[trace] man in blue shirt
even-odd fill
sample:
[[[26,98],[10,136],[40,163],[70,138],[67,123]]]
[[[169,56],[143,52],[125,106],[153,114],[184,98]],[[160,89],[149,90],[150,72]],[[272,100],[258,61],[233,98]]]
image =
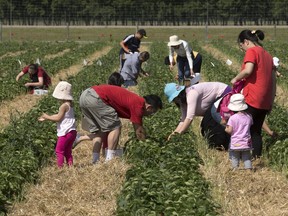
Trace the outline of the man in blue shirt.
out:
[[[137,52],[127,55],[127,58],[125,62],[124,63],[123,67],[120,72],[120,73],[124,80],[124,87],[133,86],[137,85],[137,79],[141,72],[144,76],[148,76],[148,73],[144,71],[141,67],[142,63],[148,60],[150,56],[149,52],[145,51],[144,52],[138,53]]]

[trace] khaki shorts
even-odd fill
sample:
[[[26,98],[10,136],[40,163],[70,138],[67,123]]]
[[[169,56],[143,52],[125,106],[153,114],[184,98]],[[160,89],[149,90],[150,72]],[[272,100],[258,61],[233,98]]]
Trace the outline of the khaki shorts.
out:
[[[121,127],[121,122],[115,109],[108,105],[104,103],[94,89],[90,88],[88,88],[81,94],[80,98],[79,103],[82,113],[82,122],[83,130],[89,131],[90,133],[94,133],[99,131],[103,132],[107,132],[112,131],[120,127]]]

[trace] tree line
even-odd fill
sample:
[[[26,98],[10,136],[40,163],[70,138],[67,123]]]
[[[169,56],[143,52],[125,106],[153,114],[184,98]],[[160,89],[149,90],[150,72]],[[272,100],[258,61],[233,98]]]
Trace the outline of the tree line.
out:
[[[272,1],[268,0],[209,0],[204,1],[196,0],[157,0],[150,0],[51,0],[0,0],[0,15],[1,23],[5,25],[38,25],[42,24],[47,25],[108,25],[180,25],[273,25],[288,25],[288,0],[276,0]]]

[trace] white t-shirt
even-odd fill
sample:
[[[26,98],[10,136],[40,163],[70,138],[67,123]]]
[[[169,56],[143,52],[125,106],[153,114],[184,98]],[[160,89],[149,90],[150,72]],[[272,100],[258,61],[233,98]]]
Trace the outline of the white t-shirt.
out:
[[[176,55],[183,57],[187,57],[189,64],[190,69],[193,69],[193,60],[191,55],[192,49],[189,44],[185,41],[183,40],[179,40],[182,42],[179,47],[179,49],[174,49],[173,47],[169,47],[169,56],[170,64],[173,60],[173,56],[174,52],[178,54]]]

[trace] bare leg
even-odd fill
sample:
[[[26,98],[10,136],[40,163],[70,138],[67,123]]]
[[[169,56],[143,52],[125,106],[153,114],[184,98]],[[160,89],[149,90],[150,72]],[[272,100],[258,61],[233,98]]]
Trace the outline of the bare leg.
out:
[[[102,142],[102,138],[103,134],[102,132],[98,132],[98,133],[92,135],[95,135],[92,141],[93,146],[93,150],[92,157],[93,155],[92,163],[95,163],[99,161],[100,155],[100,151]]]
[[[94,134],[87,134],[89,135],[84,135],[77,137],[76,138],[73,144],[73,148],[72,146],[73,149],[79,144],[83,141],[90,140],[92,141],[93,139],[96,135]]]
[[[93,152],[101,153],[100,152],[102,141],[102,133],[96,133],[98,134],[94,134],[97,135],[93,138],[92,142],[93,146]]]
[[[112,131],[108,134],[108,148],[106,157],[106,161],[108,161],[115,157],[115,151],[117,147],[119,140],[119,139],[121,132],[121,127],[118,128]]]
[[[272,131],[268,125],[267,121],[265,119],[262,126],[262,128],[269,136],[273,136],[274,135],[274,131]]]

